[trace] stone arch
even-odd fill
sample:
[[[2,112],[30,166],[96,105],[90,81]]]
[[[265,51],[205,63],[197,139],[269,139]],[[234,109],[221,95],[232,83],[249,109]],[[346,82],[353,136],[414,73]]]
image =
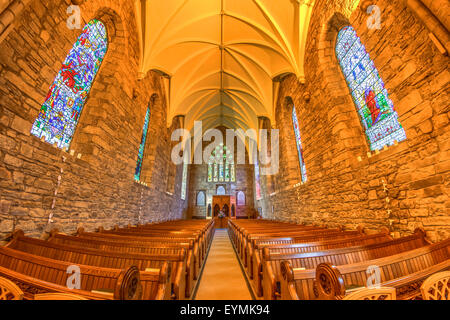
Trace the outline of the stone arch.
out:
[[[301,174],[296,145],[295,134],[292,123],[292,109],[295,105],[291,96],[285,96],[277,108],[278,110],[276,114],[278,124],[284,124],[279,127],[280,133],[280,138],[279,154],[284,156],[280,156],[280,169],[285,171],[279,176],[283,181],[284,184],[292,185],[301,181]],[[299,117],[301,107],[296,105],[297,115]],[[304,144],[304,148],[307,149],[307,148]]]
[[[205,206],[206,204],[206,196],[204,191],[198,191],[196,197],[196,205],[199,206]]]
[[[344,76],[341,71],[340,66],[335,53],[335,47],[338,33],[342,28],[351,24],[349,20],[343,13],[335,12],[330,17],[327,22],[323,24],[319,34],[318,52],[319,68],[323,77],[325,91],[330,93],[330,106],[332,106],[328,113],[328,121],[331,131],[332,145],[337,146],[336,153],[351,151],[350,157],[356,154],[365,154],[369,149],[364,132],[359,120],[356,108],[352,99],[351,94]]]
[[[242,191],[238,191],[237,194],[236,199],[237,197],[237,205],[240,206],[245,206],[246,204],[246,196],[244,192]]]
[[[158,147],[158,143],[162,142],[154,138],[156,135],[155,130],[160,127],[163,122],[164,110],[162,101],[158,93],[152,93],[149,98],[148,105],[150,109],[150,116],[149,125],[145,149],[142,172],[144,179],[143,181],[147,181],[148,182],[153,181],[152,176],[154,172],[153,168],[155,167],[156,155]],[[166,191],[167,186],[158,186],[158,188],[162,188],[161,191]],[[167,176],[165,180],[167,180],[168,171],[163,174]],[[148,108],[144,107],[143,110],[145,110]],[[142,120],[145,115],[145,113],[142,117]]]
[[[85,21],[96,19],[105,24],[107,30],[108,44],[108,49],[103,62],[93,83],[90,95],[87,99],[82,113],[70,148],[75,150],[83,155],[84,160],[90,162],[98,162],[98,155],[101,153],[109,153],[114,152],[113,146],[108,140],[110,128],[107,124],[111,121],[110,117],[119,106],[111,103],[111,101],[118,101],[112,98],[117,91],[116,88],[119,86],[126,88],[125,84],[129,79],[124,79],[118,76],[118,71],[121,65],[121,62],[126,60],[128,54],[124,23],[122,18],[117,11],[109,7],[103,7],[95,9],[95,13],[90,14],[94,9],[83,11],[83,17]],[[131,103],[131,92],[130,94],[130,105]]]
[[[222,185],[218,185],[216,191],[216,195],[224,195],[226,194],[226,190],[224,186]]]

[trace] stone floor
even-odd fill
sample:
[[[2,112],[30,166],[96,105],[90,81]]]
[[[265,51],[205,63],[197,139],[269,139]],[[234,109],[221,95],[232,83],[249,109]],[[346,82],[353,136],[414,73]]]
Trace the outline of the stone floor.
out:
[[[200,281],[195,300],[251,300],[252,298],[243,273],[229,237],[226,229],[216,229],[214,237]]]

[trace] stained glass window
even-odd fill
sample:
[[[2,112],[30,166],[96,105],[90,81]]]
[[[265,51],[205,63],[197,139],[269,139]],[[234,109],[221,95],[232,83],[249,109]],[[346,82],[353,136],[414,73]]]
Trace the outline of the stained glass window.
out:
[[[224,181],[224,166],[223,164],[219,164],[219,181],[222,181],[220,182]]]
[[[205,200],[205,193],[203,191],[199,191],[201,192],[198,192],[197,197],[197,206],[204,206],[206,205]]]
[[[236,179],[235,172],[235,166],[233,163],[230,165],[231,177],[231,181],[233,181],[233,183]]]
[[[255,184],[256,196],[256,200],[260,200],[261,198],[260,178],[260,172],[259,166],[258,159],[256,159],[255,166]]]
[[[108,45],[106,28],[104,24],[97,20],[92,20],[83,28],[82,32],[66,58],[48,93],[44,103],[32,127],[31,133],[39,138],[43,139],[52,145],[56,144],[61,149],[68,148],[71,142],[84,105],[93,83],[95,77],[99,69],[107,50]]]
[[[138,155],[137,164],[135,172],[135,180],[139,182],[141,174],[142,167],[145,148],[147,133],[148,133],[148,129],[150,116],[150,109],[148,106],[145,118],[144,123],[143,131],[141,141],[139,148]]]
[[[216,195],[225,195],[226,191],[224,187],[223,186],[219,186],[217,189],[216,193],[218,194]]]
[[[338,34],[336,46],[336,55],[350,90],[368,140],[371,150],[378,150],[387,145],[391,145],[406,139],[406,134],[398,119],[398,115],[395,109],[382,80],[374,64],[353,27],[346,25]]]
[[[212,173],[213,175],[213,170],[211,169],[213,169],[211,164],[208,164],[208,182],[211,182],[213,178]]]
[[[187,178],[188,164],[186,163],[184,164],[183,165],[183,173],[182,178],[181,195],[181,199],[184,200],[186,199],[186,194],[187,182]]]
[[[212,153],[208,165],[208,182],[231,182],[235,182],[235,168],[233,156],[230,153],[226,146],[221,145],[216,147],[216,149]],[[220,158],[223,157],[223,161],[224,162],[220,163]]]
[[[237,205],[240,206],[245,206],[245,195],[243,191],[239,191],[237,194]]]
[[[297,118],[295,106],[294,106],[292,110],[292,118],[295,135],[297,149],[300,169],[302,182],[306,182],[307,181],[306,168],[303,156],[303,150],[301,140],[300,130],[299,127],[298,118]]]

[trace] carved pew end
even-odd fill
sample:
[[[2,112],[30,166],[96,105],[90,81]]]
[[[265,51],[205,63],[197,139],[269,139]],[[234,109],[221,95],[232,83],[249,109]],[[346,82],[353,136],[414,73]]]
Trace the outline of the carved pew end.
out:
[[[343,278],[338,268],[334,266],[329,263],[322,263],[317,266],[316,271],[316,277],[314,283],[314,290],[315,294],[319,300],[338,300],[342,299],[345,295],[346,291]]]
[[[114,298],[117,300],[142,300],[142,286],[140,280],[140,275],[139,270],[135,265],[129,268],[122,271],[118,279],[114,293]]]

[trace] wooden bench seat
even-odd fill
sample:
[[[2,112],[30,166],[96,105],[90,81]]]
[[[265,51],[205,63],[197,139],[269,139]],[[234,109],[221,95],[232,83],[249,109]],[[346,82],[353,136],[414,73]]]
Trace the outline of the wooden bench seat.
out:
[[[199,257],[203,263],[206,254],[208,245],[205,240],[203,236],[200,235],[200,233],[191,233],[171,231],[153,231],[126,229],[119,229],[117,230],[103,230],[98,234],[107,234],[123,236],[131,236],[135,238],[147,238],[174,239],[193,240],[198,247],[199,253]]]
[[[193,240],[189,243],[182,243],[178,242],[174,243],[159,242],[155,243],[148,243],[144,244],[133,242],[118,242],[96,239],[91,239],[72,236],[61,234],[56,230],[52,230],[50,233],[49,242],[72,246],[76,246],[88,248],[92,248],[104,251],[132,253],[137,253],[153,255],[160,254],[179,254],[182,249],[187,250],[186,263],[186,297],[190,297],[195,284],[194,275],[196,267],[194,263],[193,248]]]
[[[263,251],[262,263],[263,269],[263,291],[268,291],[264,298],[275,297],[277,288],[272,285],[279,283],[281,276],[281,261],[288,261],[293,268],[314,269],[321,263],[328,262],[334,265],[344,265],[389,256],[403,252],[407,252],[430,244],[425,238],[425,233],[421,230],[417,230],[417,232],[413,235],[389,241],[367,245],[343,248],[333,249],[323,251],[295,254],[271,253],[266,247]]]
[[[280,289],[279,298],[286,300],[341,299],[345,296],[346,288],[352,288],[365,287],[369,276],[367,272],[369,266],[379,266],[381,281],[381,286],[397,288],[397,299],[409,299],[420,296],[420,285],[422,281],[432,274],[450,268],[450,238],[441,242],[419,248],[380,258],[339,266],[332,266],[328,263],[319,264],[316,269],[310,269],[302,270],[293,268],[289,261],[281,261],[281,268]]]
[[[332,249],[360,246],[365,246],[392,240],[392,237],[385,232],[380,232],[382,233],[371,235],[359,235],[352,238],[345,238],[333,237],[334,240],[328,240],[312,242],[301,242],[303,241],[307,241],[307,239],[296,239],[301,243],[285,244],[286,245],[275,244],[275,245],[264,243],[257,245],[251,257],[249,268],[247,268],[247,272],[253,284],[258,296],[262,296],[263,272],[263,256],[262,252],[265,250],[267,256],[272,256],[275,254],[282,254],[287,255],[296,254],[309,253]]]
[[[192,251],[194,259],[194,271],[193,276],[196,281],[199,274],[199,270],[201,266],[204,261],[204,258],[199,248],[198,243],[195,238],[183,238],[161,237],[149,237],[135,236],[132,234],[121,235],[108,233],[90,232],[85,232],[83,228],[79,228],[77,232],[77,237],[88,239],[101,240],[105,240],[111,242],[132,244],[152,246],[157,246],[163,244],[177,244],[179,243],[184,244],[193,242],[193,249]]]
[[[83,247],[84,246],[72,246],[54,243],[24,236],[22,231],[19,230],[14,233],[13,239],[6,246],[12,249],[42,257],[79,264],[117,269],[122,269],[128,266],[136,266],[141,272],[141,282],[144,290],[142,299],[151,300],[152,290],[146,290],[147,287],[151,288],[151,284],[146,284],[147,269],[160,269],[164,264],[169,263],[170,267],[169,275],[171,283],[171,289],[167,297],[174,299],[184,299],[186,291],[186,252],[184,248],[176,254],[161,254],[153,255],[137,253],[114,252]]]
[[[328,230],[322,230],[303,232],[293,233],[289,236],[286,234],[277,239],[281,240],[299,242],[303,242],[322,241],[332,239],[342,239],[349,238],[360,235],[362,234],[358,231],[341,231],[334,229]],[[244,246],[242,250],[241,258],[244,263],[244,267],[248,268],[250,263],[252,259],[253,252],[255,251],[255,247],[261,240],[274,239],[275,235],[271,234],[267,236],[249,237],[247,241],[246,239],[243,244]]]
[[[0,276],[8,279],[17,284],[20,289],[24,292],[24,299],[31,301],[36,293],[47,293],[51,292],[70,293],[79,295],[88,299],[105,300],[115,299],[122,300],[128,300],[141,299],[144,288],[142,288],[139,270],[135,267],[131,267],[123,269],[115,269],[83,265],[77,265],[80,269],[80,278],[81,286],[80,290],[76,289],[68,289],[67,284],[68,277],[72,275],[67,272],[72,263],[38,256],[19,251],[5,247],[0,247]],[[165,288],[168,284],[168,266],[167,262],[161,269],[147,274],[145,279],[150,287],[144,289],[149,291],[152,299],[163,299]],[[95,293],[91,291],[103,292],[106,290],[113,294],[107,294]]]
[[[290,254],[312,252],[329,249],[371,244],[391,240],[393,239],[389,234],[389,230],[386,228],[379,233],[370,235],[360,234],[348,237],[346,236],[331,237],[332,240],[328,240],[328,237],[322,238],[323,240],[311,242],[311,239],[299,238],[295,239],[291,238],[288,243],[282,244],[279,243],[278,239],[272,240],[262,240],[254,241],[252,247],[249,247],[249,255],[248,262],[249,266],[247,270],[251,279],[253,279],[253,276],[259,269],[262,273],[261,260],[261,253],[264,248],[268,248],[269,251]]]

